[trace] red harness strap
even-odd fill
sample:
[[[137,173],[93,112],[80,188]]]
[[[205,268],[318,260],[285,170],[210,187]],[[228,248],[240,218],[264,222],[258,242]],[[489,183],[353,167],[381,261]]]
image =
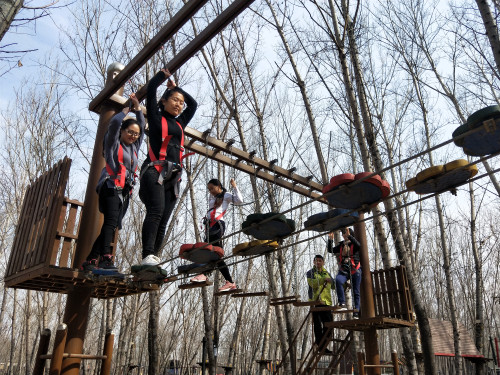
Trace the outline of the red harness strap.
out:
[[[106,162],[106,170],[110,177],[110,179],[114,180],[115,184],[115,188],[122,189],[125,187],[126,175],[127,169],[124,163],[123,154],[123,146],[119,143],[118,151],[118,155],[119,170],[116,176],[110,165]],[[138,167],[137,164],[135,170],[130,174],[133,174],[135,179],[135,173]],[[132,166],[133,164],[133,160],[131,160]],[[135,154],[137,158],[137,154],[135,153]]]
[[[173,136],[168,134],[168,124],[166,118],[162,116],[162,142],[159,153],[159,157],[158,160],[154,154],[150,146],[148,153],[151,161],[156,164],[153,165],[160,174],[164,167],[164,163],[156,163],[154,162],[167,160],[166,159],[168,145],[170,141]],[[182,127],[180,123],[176,122],[179,127],[181,131],[180,149],[179,158],[182,167],[182,160],[187,157],[194,153],[190,153],[183,156],[184,150],[184,132]]]
[[[353,255],[353,250],[354,246],[351,242],[350,249],[350,261],[352,266],[351,270],[351,274],[355,274],[356,272],[360,267],[360,262],[358,262],[357,266],[354,262]],[[342,264],[342,249],[339,254],[340,263]]]
[[[223,217],[226,211],[225,209],[221,214],[216,217],[215,216],[216,211],[217,207],[214,206],[210,214],[210,224],[209,222],[210,227],[213,227],[216,223],[218,221]]]

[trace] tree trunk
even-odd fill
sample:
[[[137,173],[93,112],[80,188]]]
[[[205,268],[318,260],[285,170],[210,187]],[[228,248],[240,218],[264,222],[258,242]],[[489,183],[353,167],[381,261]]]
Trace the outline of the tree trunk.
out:
[[[148,375],[157,375],[159,372],[159,362],[158,358],[159,352],[158,338],[159,320],[159,302],[160,296],[159,292],[155,291],[153,292],[149,292],[149,300],[150,304],[148,326]]]
[[[353,67],[356,84],[360,110],[362,116],[364,129],[367,142],[375,169],[380,170],[384,169],[374,134],[364,90],[364,86],[361,67],[359,61],[359,55],[354,34],[354,26],[348,14],[348,9],[344,0],[342,2],[345,19],[350,50],[350,54],[354,67]],[[415,281],[411,272],[408,272],[408,281],[413,300],[420,329],[425,365],[427,374],[436,374],[436,369],[434,359],[434,353],[432,341],[432,336],[429,325],[427,312],[421,301]],[[392,200],[385,200],[384,204],[397,254],[401,264],[404,265],[408,263],[408,252],[399,225],[399,221],[394,209]],[[384,174],[380,174],[382,178],[385,178]]]
[[[486,34],[488,37],[493,56],[496,64],[497,70],[497,75],[500,74],[500,40],[497,26],[496,21],[492,14],[489,6],[487,0],[475,0],[484,23]]]
[[[474,191],[472,182],[469,182],[470,205],[471,209],[470,215],[471,245],[474,260],[475,274],[475,327],[474,331],[475,335],[475,344],[478,351],[482,354],[483,350],[484,334],[484,317],[483,302],[484,294],[483,275],[482,270],[483,264],[481,255],[477,245],[476,232],[476,212]],[[484,375],[484,362],[481,361],[475,364],[475,375]]]
[[[312,108],[306,88],[306,84],[302,78],[292,52],[289,46],[282,26],[279,21],[276,13],[270,1],[266,0],[266,2],[273,16],[274,22],[274,27],[276,28],[288,57],[290,63],[293,69],[295,77],[295,83],[298,87],[300,91],[305,109],[307,114],[313,140],[323,183],[324,184],[328,184],[328,177],[322,151],[322,148],[317,130],[316,123]]]

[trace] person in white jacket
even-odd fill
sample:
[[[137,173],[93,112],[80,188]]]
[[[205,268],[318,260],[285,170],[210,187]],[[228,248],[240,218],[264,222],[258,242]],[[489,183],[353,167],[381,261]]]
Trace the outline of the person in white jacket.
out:
[[[211,196],[209,200],[209,208],[203,222],[205,229],[205,242],[208,242],[215,246],[223,248],[223,244],[220,239],[224,236],[225,228],[225,222],[223,218],[230,204],[238,205],[243,203],[241,194],[233,178],[229,181],[232,187],[232,192],[228,192],[222,185],[218,179],[212,179],[208,182],[207,187]],[[218,290],[221,292],[236,289],[236,285],[233,281],[228,268],[222,259],[217,262],[217,266],[226,281],[224,285]],[[207,280],[207,275],[201,274],[191,279],[192,282],[203,282]]]

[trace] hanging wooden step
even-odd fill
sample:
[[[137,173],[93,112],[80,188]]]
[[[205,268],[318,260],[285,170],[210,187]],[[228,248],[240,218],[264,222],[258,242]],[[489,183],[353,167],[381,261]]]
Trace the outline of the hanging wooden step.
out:
[[[177,287],[180,289],[191,289],[203,287],[213,285],[213,282],[208,280],[207,281],[201,282],[194,282],[190,283],[182,284]]]
[[[256,292],[244,292],[243,290],[243,292],[235,294],[234,294],[230,297],[235,298],[244,298],[249,297],[264,296],[268,296],[269,294],[270,293],[266,291]]]

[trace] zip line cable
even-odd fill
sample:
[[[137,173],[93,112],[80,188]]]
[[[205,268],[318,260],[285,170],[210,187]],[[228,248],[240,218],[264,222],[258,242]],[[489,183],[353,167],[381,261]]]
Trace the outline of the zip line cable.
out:
[[[450,139],[414,155],[361,178],[348,184],[339,186],[338,188],[322,195],[299,204],[284,211],[263,220],[258,223],[254,223],[244,229],[246,229],[264,224],[273,220],[273,219],[314,202],[322,200],[330,194],[340,191],[343,189],[348,189],[362,182],[367,179],[417,158],[457,140],[461,139],[468,135],[473,134],[481,130],[486,125],[482,125],[458,136]],[[433,197],[449,190],[437,192],[408,203],[398,206],[389,211],[385,211],[361,220],[364,222],[383,215],[420,202]],[[455,188],[469,182],[473,182],[500,171],[500,168],[494,170],[475,177],[455,186]],[[500,154],[500,152],[487,155],[480,158],[474,162],[471,162],[459,169],[462,169],[467,167],[489,159]],[[296,242],[292,244],[280,246],[279,249],[283,249],[323,236],[324,232],[319,234]],[[243,228],[217,240],[206,244],[210,245],[218,241],[225,240],[235,235],[243,232]],[[387,197],[377,203],[394,198],[411,190],[405,189]],[[258,254],[226,265],[233,265],[262,256],[264,254]],[[304,228],[281,238],[280,241],[310,229]],[[176,256],[158,264],[158,266],[168,263],[180,258],[180,256]],[[359,209],[353,209],[346,213],[338,216],[339,218],[350,214],[359,211]],[[226,260],[235,257],[235,255],[231,255],[224,258]],[[219,269],[215,265],[213,269]],[[272,242],[274,240],[269,240],[268,243]]]

